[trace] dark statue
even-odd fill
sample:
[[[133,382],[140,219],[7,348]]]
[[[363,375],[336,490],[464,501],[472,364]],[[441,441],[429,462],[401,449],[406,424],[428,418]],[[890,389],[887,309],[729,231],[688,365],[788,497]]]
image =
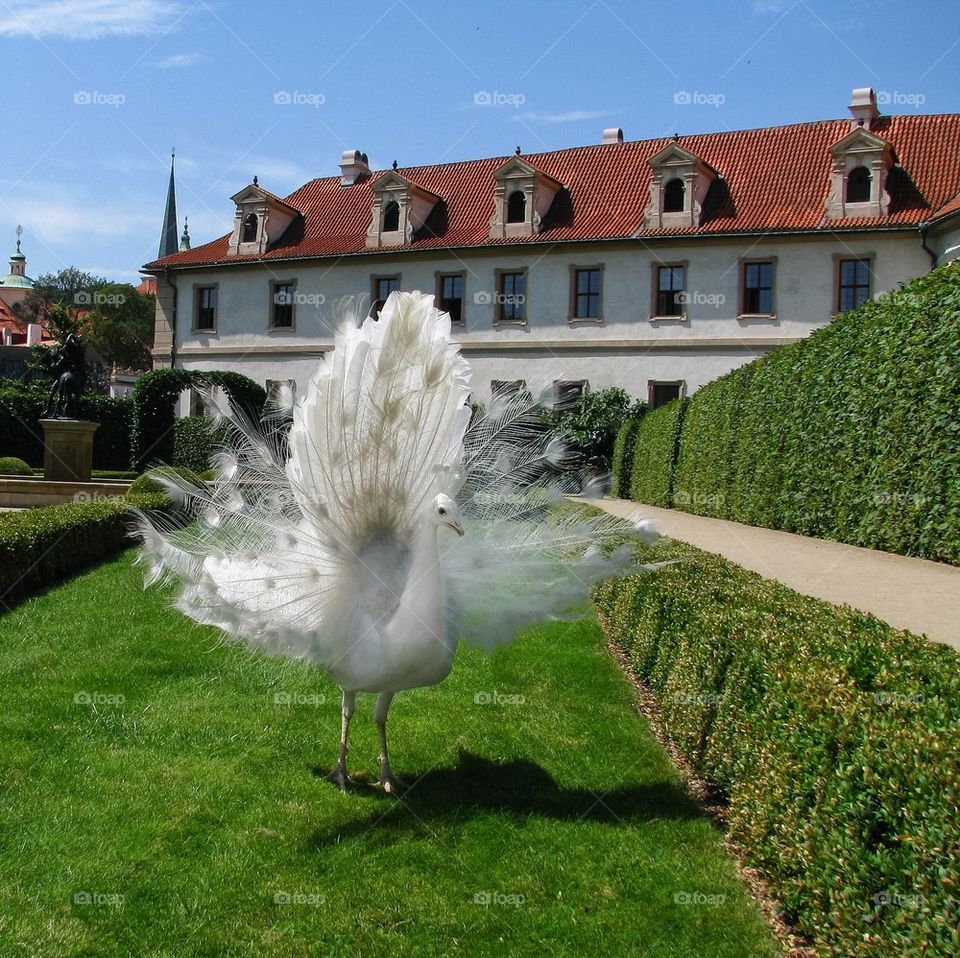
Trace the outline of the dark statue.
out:
[[[51,371],[55,378],[48,400],[45,417],[66,419],[79,418],[79,400],[86,384],[85,344],[77,334],[70,333],[62,344],[52,349],[51,362]]]

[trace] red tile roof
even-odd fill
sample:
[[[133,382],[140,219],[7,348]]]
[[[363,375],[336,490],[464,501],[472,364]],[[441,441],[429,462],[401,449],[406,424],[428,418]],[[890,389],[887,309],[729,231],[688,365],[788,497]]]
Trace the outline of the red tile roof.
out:
[[[495,183],[493,174],[510,156],[400,169],[397,173],[445,199],[446,213],[444,227],[405,246],[374,251],[364,248],[373,197],[369,186],[380,173],[343,188],[338,175],[312,180],[284,200],[303,213],[268,253],[226,257],[228,236],[147,264],[147,269],[251,261],[384,252],[392,256],[409,249],[487,246],[695,234],[704,236],[739,232],[841,230],[884,227],[910,228],[928,219],[958,194],[960,182],[960,114],[877,117],[870,131],[891,142],[898,165],[889,173],[890,211],[886,217],[826,221],[824,213],[830,187],[831,147],[851,131],[848,119],[679,137],[677,142],[719,172],[705,200],[702,226],[663,229],[643,229],[643,211],[648,201],[651,170],[648,160],[672,141],[668,138],[583,147],[523,156],[524,161],[562,182],[570,194],[566,212],[536,236],[491,240],[488,235]]]
[[[935,212],[930,218],[933,221],[938,221],[950,216],[960,213],[960,195],[958,195]]]

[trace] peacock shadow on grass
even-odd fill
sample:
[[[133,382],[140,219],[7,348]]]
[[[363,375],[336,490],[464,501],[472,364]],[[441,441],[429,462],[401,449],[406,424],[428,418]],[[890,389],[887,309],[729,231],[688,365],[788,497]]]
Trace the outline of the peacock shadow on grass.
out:
[[[315,850],[369,833],[371,829],[423,831],[423,826],[461,823],[470,815],[496,811],[523,819],[533,815],[561,821],[593,821],[616,826],[669,819],[682,820],[704,817],[704,813],[679,783],[667,782],[621,786],[613,789],[562,788],[545,769],[533,761],[522,759],[500,762],[460,750],[457,766],[403,774],[404,788],[397,797],[389,796],[370,782],[357,779],[349,793],[379,801],[375,812],[327,831],[316,831],[307,844]],[[320,777],[328,772],[316,767],[313,773]]]

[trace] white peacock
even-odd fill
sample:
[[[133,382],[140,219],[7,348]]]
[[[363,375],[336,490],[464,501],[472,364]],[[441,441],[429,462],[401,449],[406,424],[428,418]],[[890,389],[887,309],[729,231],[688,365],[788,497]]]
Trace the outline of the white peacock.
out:
[[[377,318],[343,323],[331,359],[319,368],[304,396],[293,406],[289,433],[278,424],[290,415],[289,397],[279,402],[256,425],[211,393],[219,417],[229,419],[230,446],[217,455],[217,480],[200,489],[169,475],[164,481],[181,506],[177,517],[138,514],[148,584],[168,577],[180,581],[177,607],[197,622],[215,626],[252,648],[308,661],[330,675],[343,691],[339,759],[330,777],[345,789],[349,727],[358,693],[376,693],[374,716],[380,734],[381,787],[392,793],[399,787],[389,765],[386,726],[391,701],[398,691],[436,684],[448,676],[459,640],[489,649],[513,639],[522,626],[571,613],[594,583],[625,568],[653,569],[664,563],[636,566],[630,544],[607,555],[597,544],[612,533],[646,534],[609,515],[551,514],[549,504],[580,489],[563,441],[542,426],[542,404],[522,394],[496,401],[470,425],[470,368],[450,339],[450,318],[434,307],[432,295],[393,292]]]

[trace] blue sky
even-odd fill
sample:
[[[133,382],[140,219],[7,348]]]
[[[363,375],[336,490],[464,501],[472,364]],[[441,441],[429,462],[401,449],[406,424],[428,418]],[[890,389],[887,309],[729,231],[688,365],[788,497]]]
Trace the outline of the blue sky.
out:
[[[313,177],[334,175],[343,149],[361,148],[378,169],[512,153],[517,144],[526,153],[598,142],[604,126],[622,126],[628,139],[753,127],[844,116],[852,87],[871,85],[880,92],[884,113],[939,113],[960,111],[960,4],[953,0],[675,0],[668,5],[627,0],[366,0],[362,3],[291,0],[276,4],[215,0],[0,0],[0,70],[4,93],[4,145],[0,173],[0,258],[13,248],[19,222],[31,276],[72,265],[123,281],[137,281],[137,269],[157,252],[172,145],[177,149],[178,214],[188,216],[194,245],[227,232],[233,219],[229,197],[258,174],[261,184],[282,197]]]

